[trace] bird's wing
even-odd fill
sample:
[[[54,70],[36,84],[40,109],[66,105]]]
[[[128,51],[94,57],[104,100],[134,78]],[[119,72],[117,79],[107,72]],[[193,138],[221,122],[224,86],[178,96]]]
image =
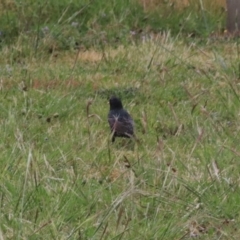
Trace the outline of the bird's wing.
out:
[[[109,124],[112,131],[114,131],[118,134],[127,134],[125,133],[132,135],[134,131],[134,123],[131,117],[125,110],[120,110],[122,111],[111,113],[109,114],[108,119]]]

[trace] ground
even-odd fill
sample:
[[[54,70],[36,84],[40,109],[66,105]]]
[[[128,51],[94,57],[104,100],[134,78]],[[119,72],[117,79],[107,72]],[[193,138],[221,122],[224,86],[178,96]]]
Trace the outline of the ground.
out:
[[[175,38],[168,33],[152,38],[148,36],[140,42],[126,46],[108,47],[102,51],[95,49],[79,51],[53,53],[43,59],[32,59],[10,65],[2,65],[1,88],[2,107],[1,116],[2,133],[1,144],[1,190],[2,217],[5,221],[1,228],[1,233],[4,238],[56,238],[111,239],[115,237],[126,239],[160,239],[187,239],[198,235],[202,239],[228,239],[239,234],[238,228],[239,188],[239,123],[238,43],[234,40],[211,40],[206,44],[198,45]],[[108,105],[107,98],[113,94],[120,96],[126,109],[131,113],[135,122],[137,140],[119,139],[113,145],[110,140],[110,131],[107,121]]]

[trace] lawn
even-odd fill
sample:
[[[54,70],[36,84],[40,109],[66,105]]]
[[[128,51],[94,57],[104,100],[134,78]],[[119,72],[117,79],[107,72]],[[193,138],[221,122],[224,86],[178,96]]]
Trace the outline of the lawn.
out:
[[[158,32],[145,28],[142,32],[125,25],[120,29],[119,38],[108,29],[107,33],[90,31],[83,35],[77,33],[74,24],[70,23],[66,26],[59,24],[62,35],[58,35],[59,27],[43,24],[32,32],[20,32],[8,45],[7,36],[1,41],[0,72],[1,107],[0,116],[2,136],[0,140],[1,155],[0,212],[0,239],[177,239],[238,239],[240,235],[239,227],[240,195],[239,181],[240,157],[239,139],[240,125],[240,90],[239,39],[231,39],[222,37],[196,36],[191,33],[174,34],[170,29]],[[130,112],[135,124],[136,140],[118,139],[112,144],[107,118],[109,109],[108,98],[113,95],[120,97],[126,109]]]

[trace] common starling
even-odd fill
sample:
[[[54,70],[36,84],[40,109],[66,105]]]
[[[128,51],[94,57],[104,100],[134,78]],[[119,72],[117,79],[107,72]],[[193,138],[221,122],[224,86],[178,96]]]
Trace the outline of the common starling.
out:
[[[115,137],[119,137],[132,138],[130,137],[134,135],[134,123],[130,115],[123,107],[121,100],[118,98],[113,96],[109,99],[110,109],[109,113],[108,114],[108,120],[112,133],[113,131],[112,142],[116,141],[115,140]]]

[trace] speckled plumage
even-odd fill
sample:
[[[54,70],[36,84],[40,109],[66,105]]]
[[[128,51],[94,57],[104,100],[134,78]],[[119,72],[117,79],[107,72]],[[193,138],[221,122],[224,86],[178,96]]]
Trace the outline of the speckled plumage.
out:
[[[130,115],[123,107],[122,103],[120,99],[116,97],[112,97],[109,99],[110,109],[110,110],[108,114],[108,121],[112,132],[115,132],[113,133],[112,142],[116,141],[115,140],[115,137],[122,137],[129,138],[134,135],[134,123]]]

